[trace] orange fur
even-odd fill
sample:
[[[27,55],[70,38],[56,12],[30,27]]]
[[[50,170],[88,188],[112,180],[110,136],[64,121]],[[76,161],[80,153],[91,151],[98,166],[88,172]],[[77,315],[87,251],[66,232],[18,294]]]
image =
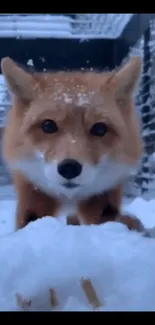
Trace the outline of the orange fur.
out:
[[[123,67],[117,71],[102,73],[90,72],[29,73],[18,67],[10,58],[4,58],[1,63],[3,73],[13,96],[13,106],[9,113],[8,120],[4,135],[4,157],[10,167],[18,198],[17,217],[17,228],[22,227],[33,218],[48,215],[56,217],[61,209],[62,201],[70,205],[73,200],[69,200],[65,195],[59,196],[56,192],[51,194],[41,188],[36,190],[35,185],[19,170],[12,168],[12,163],[24,157],[31,157],[36,149],[44,153],[45,162],[58,161],[68,158],[76,159],[95,167],[103,155],[108,155],[112,161],[119,160],[123,164],[134,166],[140,158],[142,146],[140,132],[139,122],[136,116],[133,96],[140,73],[141,61],[137,57],[132,59]],[[83,224],[99,223],[117,219],[120,212],[120,206],[122,194],[122,187],[127,177],[122,177],[115,186],[99,193],[81,198],[74,198],[77,208],[75,217],[81,216]],[[100,121],[106,123],[109,132],[103,137],[93,137],[89,131],[92,125]],[[41,122],[46,119],[52,119],[57,123],[59,131],[53,134],[44,134],[41,130]],[[108,204],[117,210],[116,215],[104,215],[104,209]]]

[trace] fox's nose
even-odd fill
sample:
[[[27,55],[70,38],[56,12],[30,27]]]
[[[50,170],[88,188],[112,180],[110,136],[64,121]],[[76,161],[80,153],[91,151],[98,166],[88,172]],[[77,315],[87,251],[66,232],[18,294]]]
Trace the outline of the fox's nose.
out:
[[[74,178],[80,175],[82,170],[82,165],[77,161],[73,159],[64,159],[60,164],[59,162],[57,169],[58,169],[58,173],[63,177],[69,180]]]

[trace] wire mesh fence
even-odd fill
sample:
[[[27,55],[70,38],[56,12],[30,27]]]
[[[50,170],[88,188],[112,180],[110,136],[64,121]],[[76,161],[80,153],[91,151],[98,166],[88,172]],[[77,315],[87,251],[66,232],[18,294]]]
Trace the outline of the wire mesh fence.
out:
[[[127,194],[132,196],[143,195],[148,198],[154,197],[155,193],[155,20],[151,20],[150,25],[143,36],[134,47],[130,49],[129,56],[130,57],[134,55],[140,55],[143,60],[143,68],[140,83],[136,97],[136,104],[137,112],[140,118],[141,124],[141,128],[142,136],[144,144],[144,152],[143,154],[140,168],[135,178],[130,181],[127,187]]]
[[[132,14],[76,14],[75,20],[73,20],[72,25],[72,32],[74,36],[82,37],[86,38],[97,37],[106,39],[107,38],[111,38],[113,39],[119,37],[123,29],[132,16]]]

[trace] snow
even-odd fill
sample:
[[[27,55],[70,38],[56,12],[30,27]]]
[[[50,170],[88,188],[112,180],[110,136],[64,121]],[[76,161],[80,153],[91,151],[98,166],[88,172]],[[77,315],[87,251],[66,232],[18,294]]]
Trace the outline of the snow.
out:
[[[148,311],[155,310],[155,284],[154,280],[155,268],[155,227],[155,200],[146,201],[140,197],[130,202],[124,202],[122,209],[138,216],[144,224],[145,228],[151,228],[150,233],[153,238],[148,238],[143,235],[129,230],[123,225],[118,223],[110,222],[100,226],[66,226],[64,222],[65,217],[57,220],[50,217],[46,217],[31,223],[23,229],[16,232],[14,230],[14,221],[16,205],[16,200],[0,200],[0,206],[0,311],[18,311],[22,310],[33,311],[56,311],[54,310],[66,311],[95,310],[88,302],[86,294],[82,286],[82,279],[89,279],[93,286],[100,302],[101,306],[95,309],[97,311],[118,310],[133,311],[131,310]],[[58,305],[51,305],[51,292],[55,294]]]
[[[14,199],[8,200],[5,199],[0,201],[0,239],[3,235],[4,236],[13,232],[14,230],[14,226],[15,222],[14,218],[16,209],[16,202]]]

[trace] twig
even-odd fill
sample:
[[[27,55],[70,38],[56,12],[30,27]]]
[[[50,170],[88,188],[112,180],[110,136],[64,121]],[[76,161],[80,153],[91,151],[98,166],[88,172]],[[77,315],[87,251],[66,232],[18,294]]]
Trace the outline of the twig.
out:
[[[21,297],[23,296],[17,293],[16,296],[16,301],[18,306],[25,311],[31,306],[31,300],[23,299],[25,298]]]
[[[49,288],[50,302],[52,307],[54,308],[58,306],[59,305],[56,293],[55,289],[51,288],[50,290]]]
[[[102,306],[102,305],[100,301],[92,284],[90,280],[88,279],[81,279],[81,285],[84,292],[86,296],[89,303],[90,304],[94,307],[92,308],[97,308]]]

